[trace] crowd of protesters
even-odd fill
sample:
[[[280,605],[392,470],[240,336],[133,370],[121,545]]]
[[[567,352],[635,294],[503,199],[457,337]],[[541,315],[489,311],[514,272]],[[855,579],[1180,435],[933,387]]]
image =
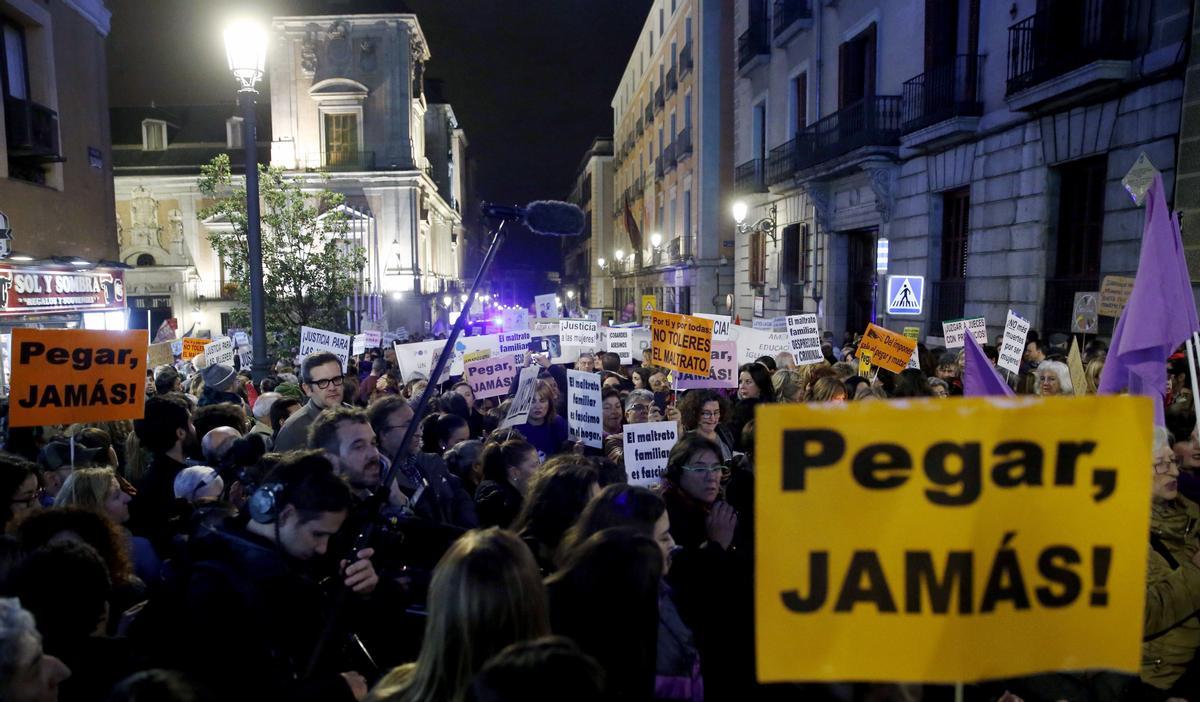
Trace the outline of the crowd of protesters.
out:
[[[590,700],[946,699],[948,688],[876,685],[761,686],[754,683],[753,572],[754,408],[765,403],[831,403],[962,395],[963,353],[918,347],[919,370],[860,372],[853,338],[838,346],[826,333],[822,362],[797,367],[787,352],[739,367],[736,389],[675,391],[670,372],[644,362],[625,366],[614,353],[583,353],[572,366],[601,376],[604,447],[592,448],[572,439],[566,419],[565,368],[530,352],[541,368],[527,422],[500,429],[512,399],[478,400],[458,377],[438,386],[421,417],[414,410],[430,379],[401,376],[391,349],[342,362],[331,354],[311,354],[297,367],[282,361],[258,384],[229,366],[180,364],[154,369],[141,421],[7,429],[0,463],[0,700],[364,700],[416,702]],[[1195,655],[1200,643],[1200,543],[1197,538],[1200,454],[1186,361],[1170,360],[1167,429],[1155,436],[1153,513],[1143,666],[1140,677],[1103,673],[1065,673],[970,686],[968,699],[1199,699]],[[647,421],[678,421],[680,431],[661,483],[649,489],[626,484],[621,428]],[[1019,394],[1075,394],[1064,340],[1033,336],[1015,383]],[[1097,340],[1083,350],[1085,392],[1094,393],[1107,349]],[[385,504],[370,499],[396,461]],[[375,527],[369,546],[355,543],[368,524]]]

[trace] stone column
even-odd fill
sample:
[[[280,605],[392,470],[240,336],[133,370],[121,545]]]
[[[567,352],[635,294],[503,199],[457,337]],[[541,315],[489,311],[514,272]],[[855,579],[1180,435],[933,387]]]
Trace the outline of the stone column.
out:
[[[1200,0],[1193,0],[1191,46],[1189,63],[1186,69],[1175,188],[1175,206],[1183,215],[1182,233],[1183,245],[1194,292],[1200,291],[1200,51],[1196,51],[1200,44]]]

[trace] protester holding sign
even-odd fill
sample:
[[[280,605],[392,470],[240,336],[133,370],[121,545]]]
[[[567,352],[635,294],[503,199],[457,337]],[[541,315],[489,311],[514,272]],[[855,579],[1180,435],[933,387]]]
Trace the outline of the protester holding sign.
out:
[[[555,383],[540,379],[535,385],[533,399],[526,422],[515,427],[537,451],[542,461],[558,452],[562,447],[569,434],[567,421],[555,411],[560,396]]]

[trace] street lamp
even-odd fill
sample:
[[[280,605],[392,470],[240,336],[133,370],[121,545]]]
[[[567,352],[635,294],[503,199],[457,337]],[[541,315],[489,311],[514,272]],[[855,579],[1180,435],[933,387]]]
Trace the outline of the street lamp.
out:
[[[566,293],[568,300],[574,300],[575,296],[575,291],[572,289],[567,289]]]
[[[614,259],[619,263],[624,260],[624,252],[621,248],[614,251]]]
[[[748,207],[744,201],[736,201],[730,208],[739,234],[744,234],[755,231],[760,232],[769,237],[774,244],[778,245],[776,229],[777,211],[776,205],[772,204],[769,209],[769,215],[761,219],[752,225],[745,223],[748,212]]]
[[[270,367],[266,350],[266,334],[263,280],[256,140],[255,85],[264,75],[268,38],[266,30],[260,25],[248,20],[240,20],[228,25],[223,34],[229,67],[240,85],[238,94],[242,110],[242,133],[247,201],[247,238],[250,293],[250,314],[252,337],[252,358],[251,371],[253,380],[259,381],[267,377]]]
[[[605,258],[601,257],[597,259],[597,266],[603,271],[606,267],[607,262]]]
[[[662,234],[656,232],[651,235],[650,240],[653,249],[657,250],[661,247],[662,241]]]
[[[452,297],[448,294],[442,295],[442,303],[444,307],[449,308],[452,302]]]
[[[460,297],[460,303],[461,305],[465,305],[467,301],[468,296],[465,294],[461,294]]]

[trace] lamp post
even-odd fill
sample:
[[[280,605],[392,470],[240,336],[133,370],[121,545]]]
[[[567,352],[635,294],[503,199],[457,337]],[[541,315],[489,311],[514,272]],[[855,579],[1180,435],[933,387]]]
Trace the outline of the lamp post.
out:
[[[270,367],[267,357],[259,199],[259,181],[257,167],[255,110],[256,84],[264,74],[268,37],[266,31],[258,24],[244,20],[233,23],[225,29],[224,38],[229,67],[240,85],[238,94],[242,110],[242,133],[247,201],[247,236],[252,344],[251,374],[254,381],[260,381],[268,375]]]

